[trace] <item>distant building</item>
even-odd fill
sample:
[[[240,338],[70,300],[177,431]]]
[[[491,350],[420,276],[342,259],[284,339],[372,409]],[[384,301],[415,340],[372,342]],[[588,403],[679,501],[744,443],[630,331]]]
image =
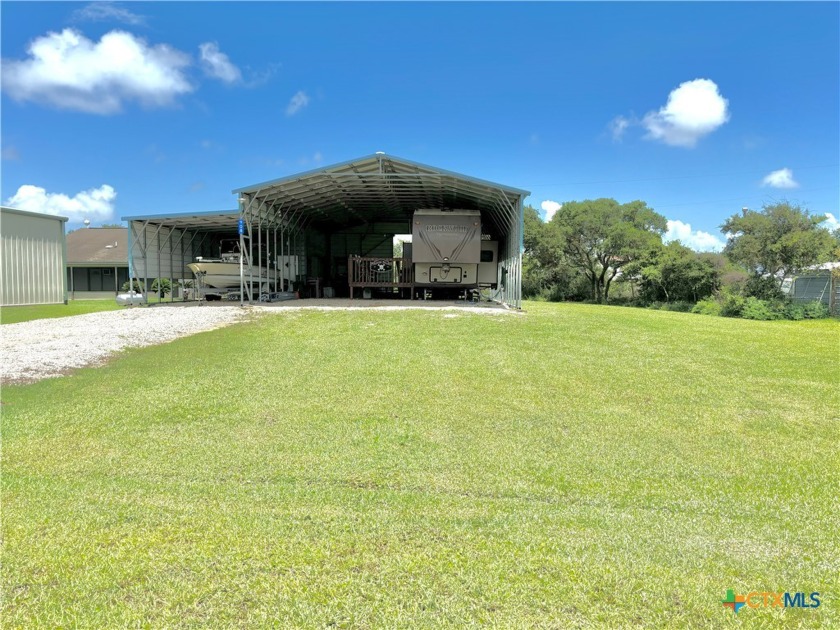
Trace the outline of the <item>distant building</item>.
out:
[[[82,228],[67,234],[67,280],[70,299],[85,299],[108,298],[115,296],[121,289],[122,285],[128,281],[128,228]]]
[[[6,306],[17,305],[67,303],[67,294],[64,271],[66,259],[65,240],[65,229],[66,217],[43,214],[2,207],[0,211],[0,305]]]

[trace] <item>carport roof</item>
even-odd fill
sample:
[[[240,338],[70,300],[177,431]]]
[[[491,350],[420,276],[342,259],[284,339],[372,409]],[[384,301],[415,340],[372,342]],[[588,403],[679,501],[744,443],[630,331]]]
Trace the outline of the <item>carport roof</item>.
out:
[[[246,205],[263,204],[280,209],[285,213],[302,213],[313,224],[326,227],[382,221],[410,221],[414,209],[421,208],[479,209],[488,211],[490,221],[504,231],[516,217],[518,205],[531,193],[524,190],[380,153],[233,190]]]
[[[142,215],[120,217],[124,221],[138,221],[147,222],[154,225],[162,225],[170,228],[181,229],[187,229],[195,231],[236,231],[239,217],[239,210],[197,212]]]
[[[348,225],[390,221],[401,222],[409,221],[415,208],[484,209],[486,217],[500,233],[507,233],[514,222],[519,223],[518,210],[523,199],[531,193],[524,190],[380,153],[352,160],[237,189],[232,192],[249,201],[245,205],[254,210],[264,204],[286,215],[304,215],[307,224],[329,229]],[[139,215],[122,217],[123,221],[140,221],[172,228],[199,231],[236,231],[240,210]]]

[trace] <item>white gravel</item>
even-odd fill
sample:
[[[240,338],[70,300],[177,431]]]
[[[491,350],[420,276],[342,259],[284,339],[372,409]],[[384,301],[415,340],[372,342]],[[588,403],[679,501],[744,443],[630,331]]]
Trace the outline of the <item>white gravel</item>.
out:
[[[237,306],[216,306],[212,308],[185,307],[164,307],[134,308],[60,318],[37,320],[0,326],[0,379],[4,383],[31,382],[64,374],[70,369],[99,364],[112,354],[126,348],[159,344],[181,337],[231,324],[247,316],[249,312]]]

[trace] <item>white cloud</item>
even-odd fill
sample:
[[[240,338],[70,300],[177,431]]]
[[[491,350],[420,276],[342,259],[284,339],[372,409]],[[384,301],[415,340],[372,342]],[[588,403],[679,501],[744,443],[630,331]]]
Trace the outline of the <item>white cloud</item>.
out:
[[[617,116],[610,122],[609,127],[614,141],[620,141],[630,124],[629,120],[623,116]]]
[[[137,26],[145,24],[146,20],[145,17],[134,13],[128,9],[111,2],[94,2],[74,12],[72,18],[76,21],[115,21]]]
[[[725,244],[721,239],[707,232],[692,229],[691,225],[677,220],[667,220],[667,231],[663,238],[663,242],[668,242],[678,240],[685,246],[698,251],[721,251]]]
[[[227,55],[221,52],[218,46],[215,42],[202,43],[199,47],[202,66],[207,75],[229,84],[239,82],[242,80],[241,70],[231,62]]]
[[[800,185],[794,180],[792,170],[788,168],[783,168],[772,172],[763,178],[762,185],[777,188],[783,188],[787,189],[791,188],[795,188]]]
[[[670,93],[666,105],[655,112],[650,112],[643,118],[642,123],[648,131],[646,138],[661,141],[671,146],[694,147],[700,138],[712,132],[729,120],[728,101],[722,97],[716,84],[708,79],[697,79],[683,83]]]
[[[33,212],[64,216],[76,221],[80,221],[86,218],[92,221],[110,219],[114,214],[114,201],[117,195],[116,191],[109,185],[105,184],[100,187],[80,192],[71,197],[61,193],[49,193],[43,188],[31,185],[24,185],[19,187],[15,195],[7,199],[6,204],[10,207]]]
[[[544,212],[545,210],[545,220],[546,222],[550,221],[558,210],[562,208],[562,204],[555,201],[550,200],[546,200],[541,203],[541,207]]]
[[[819,225],[822,227],[827,229],[832,232],[840,228],[840,220],[831,213],[824,213],[826,220],[822,221]]]
[[[95,43],[74,29],[66,29],[59,33],[51,32],[32,41],[28,48],[29,58],[22,60],[2,60],[3,89],[15,100],[39,102],[62,108],[98,114],[108,114],[120,111],[125,101],[136,100],[147,106],[160,106],[169,104],[179,95],[191,92],[193,88],[182,71],[190,62],[189,56],[167,45],[150,46],[143,40],[123,31],[111,31]]]
[[[310,98],[304,91],[298,91],[291,99],[286,109],[286,116],[293,116],[309,104]]]
[[[317,164],[321,163],[323,160],[323,156],[320,151],[316,151],[313,157],[313,161]]]

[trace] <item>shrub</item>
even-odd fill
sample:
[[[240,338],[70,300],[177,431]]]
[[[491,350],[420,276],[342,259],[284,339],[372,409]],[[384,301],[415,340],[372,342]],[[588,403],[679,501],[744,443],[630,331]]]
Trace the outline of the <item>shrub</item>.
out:
[[[685,313],[690,312],[693,306],[693,303],[686,301],[673,301],[675,302],[666,303],[661,310],[665,310],[673,312],[683,312]]]
[[[743,295],[749,297],[754,297],[763,300],[768,301],[781,299],[783,296],[778,283],[775,278],[771,277],[757,276],[750,276],[746,281],[742,287]]]
[[[720,316],[722,308],[720,303],[715,299],[711,297],[699,301],[691,310],[692,313],[715,316]]]
[[[758,320],[773,320],[782,318],[780,314],[773,306],[770,302],[753,297],[750,297],[745,300],[741,313],[741,317],[745,319]]]
[[[666,302],[654,301],[647,304],[630,302],[628,305],[635,306],[645,306],[650,309],[655,310],[674,312],[690,312],[694,305],[692,302],[682,301]]]
[[[723,294],[721,302],[721,316],[728,317],[741,317],[745,303],[745,299],[740,296],[732,294]]]
[[[744,298],[729,292],[724,292],[715,298],[709,298],[701,300],[691,309],[691,313],[717,316],[734,317],[740,317],[745,319],[766,321],[783,319],[799,321],[805,319],[816,319],[829,317],[830,313],[826,305],[819,302],[798,303],[787,300],[764,300],[753,297]],[[662,310],[676,310],[668,307],[674,305],[661,305]]]
[[[143,290],[141,282],[137,280],[130,281],[132,282],[127,281],[122,284],[121,289],[123,291],[128,291],[132,290],[143,294]]]
[[[797,321],[805,319],[805,305],[793,302],[790,302],[785,306],[784,313],[785,318],[791,320]]]
[[[160,298],[162,298],[171,291],[171,281],[166,278],[158,278],[153,281],[152,285],[151,290],[159,295]]]
[[[531,297],[532,300],[543,302],[557,302],[564,301],[567,297],[560,286],[554,285],[542,288]]]
[[[824,304],[817,301],[805,303],[803,309],[804,317],[808,319],[817,319],[826,318],[830,316],[829,308]]]

